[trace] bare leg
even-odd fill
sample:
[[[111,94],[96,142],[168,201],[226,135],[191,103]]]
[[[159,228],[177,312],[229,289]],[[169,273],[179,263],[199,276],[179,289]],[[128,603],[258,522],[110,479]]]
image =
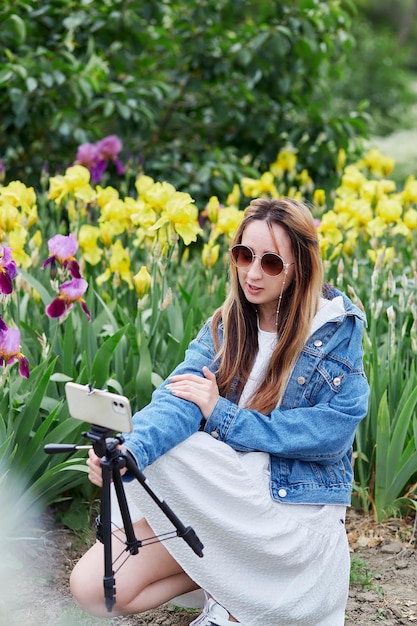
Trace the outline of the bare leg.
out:
[[[103,546],[97,543],[82,557],[73,570],[70,581],[71,590],[75,600],[83,610],[99,617],[111,617],[139,613],[154,608],[178,595],[198,589],[198,585],[193,582],[172,557],[160,541],[140,549],[138,555],[130,556],[115,575],[116,585],[116,602],[111,613],[107,611],[104,599],[103,582],[104,560]],[[146,521],[142,519],[134,524],[135,534],[139,539],[152,536],[153,532]],[[113,539],[113,559],[123,550],[119,541]]]

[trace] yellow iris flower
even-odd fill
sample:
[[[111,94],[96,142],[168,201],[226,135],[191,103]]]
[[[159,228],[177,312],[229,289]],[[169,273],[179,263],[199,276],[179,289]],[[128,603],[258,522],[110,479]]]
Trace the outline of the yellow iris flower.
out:
[[[144,193],[146,196],[146,192],[156,183],[154,183],[154,179],[149,176],[144,175],[140,175],[136,180],[135,183],[135,187],[140,197]]]
[[[295,173],[297,162],[297,157],[294,151],[288,149],[280,151],[275,162],[271,163],[270,170],[273,175],[280,178],[287,172],[291,173]]]
[[[108,203],[119,199],[119,193],[114,187],[108,186],[105,188],[98,186],[96,188],[96,199],[97,203],[102,210]]]
[[[371,148],[365,155],[363,159],[363,163],[365,167],[367,167],[372,174],[382,177],[386,176],[390,174],[394,168],[395,164],[395,160],[393,158],[383,155],[379,150],[375,148]]]
[[[111,198],[101,209],[101,214],[98,220],[100,224],[105,223],[111,223],[114,234],[118,235],[129,229],[130,225],[130,214],[128,209],[123,200],[116,198]]]
[[[162,212],[171,198],[176,194],[182,192],[177,192],[174,186],[164,181],[155,183],[144,190],[141,195],[142,199],[150,205],[158,213]],[[188,201],[192,202],[191,196],[189,194],[185,194],[190,200]]]
[[[395,257],[395,251],[393,247],[383,247],[375,250],[370,248],[367,252],[368,256],[374,264],[378,261],[382,260],[385,265],[393,261]]]
[[[211,240],[214,241],[218,236],[223,235],[230,239],[233,235],[243,218],[243,211],[241,211],[235,207],[227,207],[222,209],[219,213],[218,219],[211,237]]]
[[[207,268],[212,268],[215,264],[219,258],[220,246],[219,244],[214,245],[207,243],[203,245],[202,258],[203,265]]]
[[[345,149],[341,148],[342,149],[339,149],[337,158],[336,167],[337,171],[340,172],[344,169],[346,162],[346,153]]]
[[[397,200],[384,197],[380,200],[377,205],[376,210],[376,214],[387,223],[395,222],[401,219],[402,213],[402,208],[401,203]]]
[[[28,187],[20,181],[16,180],[1,188],[1,195],[11,203],[14,207],[20,207],[24,214],[29,215],[36,206],[37,200],[35,191],[33,187]]]
[[[122,280],[124,280],[128,284],[130,288],[133,288],[133,284],[132,279],[130,268],[130,255],[128,249],[124,248],[120,240],[117,240],[112,247],[111,251],[110,264],[110,268],[113,273],[118,273]]]
[[[100,234],[100,229],[94,225],[83,224],[80,229],[78,236],[78,242],[83,254],[84,258],[90,265],[95,266],[100,262],[103,252],[98,245],[98,241]]]
[[[142,266],[137,274],[133,276],[133,280],[136,292],[139,298],[141,298],[148,292],[150,288],[152,283],[152,279],[146,267],[147,266]]]
[[[279,194],[274,183],[274,176],[270,171],[264,173],[259,180],[246,177],[242,178],[241,185],[243,193],[246,197],[251,197],[255,198],[270,194],[272,198],[277,198]]]
[[[125,248],[123,246],[120,240],[117,240],[111,247],[111,252],[109,262],[109,266],[105,271],[105,272],[98,277],[96,282],[100,285],[109,280],[113,276],[116,283],[119,278],[127,283],[130,289],[134,287],[130,267],[130,258],[129,251]]]
[[[20,213],[18,209],[9,202],[0,204],[0,231],[4,231],[6,233],[12,232],[14,228],[20,225]]]
[[[318,229],[319,235],[327,240],[330,244],[335,245],[339,244],[343,240],[342,234],[339,227],[339,222],[338,217],[335,212],[329,211],[322,216]]]
[[[342,185],[356,192],[360,191],[366,181],[366,177],[364,175],[360,170],[357,165],[351,165],[346,167],[342,176]]]
[[[175,233],[183,239],[185,246],[197,240],[197,236],[204,234],[198,222],[198,211],[193,203],[194,201],[188,193],[180,192],[174,192],[166,201],[164,209],[161,216],[157,221],[149,230],[159,230],[164,226],[168,226],[170,240]]]
[[[211,196],[208,203],[206,206],[205,211],[209,220],[214,225],[217,221],[220,209],[220,204],[218,199],[217,196]]]
[[[417,203],[417,180],[414,179],[414,177],[409,177],[406,181],[402,194],[401,193],[404,202],[409,203]]]
[[[226,201],[226,205],[229,206],[236,206],[236,208],[239,204],[241,195],[240,188],[238,184],[234,184],[232,191],[228,196]]]
[[[313,195],[313,200],[314,204],[318,207],[324,207],[326,204],[326,193],[324,189],[320,189],[316,188]]]
[[[21,225],[16,225],[14,229],[9,234],[9,244],[13,251],[13,258],[16,262],[18,266],[25,268],[29,268],[31,265],[31,258],[26,252],[24,248],[27,241],[28,233],[26,229]]]
[[[387,222],[380,217],[377,217],[369,221],[366,227],[366,231],[368,232],[369,236],[377,238],[384,236],[388,229]]]
[[[85,167],[78,164],[67,169],[64,176],[58,175],[50,178],[48,198],[55,201],[59,205],[68,195],[73,196],[80,201],[85,204],[92,202],[95,198],[96,194],[90,183],[90,171]]]
[[[109,221],[104,221],[99,223],[98,227],[100,235],[100,240],[106,248],[109,248],[113,242],[114,238],[118,235],[118,226]]]
[[[157,214],[153,208],[147,204],[143,200],[131,201],[127,197],[126,199],[127,204],[130,211],[130,219],[133,226],[141,228],[146,231],[152,226],[153,226],[157,219]]]
[[[404,213],[403,220],[404,224],[406,225],[408,229],[413,230],[417,230],[417,210],[412,208],[410,208]]]

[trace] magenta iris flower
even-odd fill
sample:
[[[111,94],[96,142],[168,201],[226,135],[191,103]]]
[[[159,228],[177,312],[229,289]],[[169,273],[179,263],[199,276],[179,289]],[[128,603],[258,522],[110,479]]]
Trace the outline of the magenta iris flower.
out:
[[[90,169],[95,166],[99,158],[99,152],[96,144],[86,143],[85,144],[81,144],[78,148],[76,157],[78,164],[82,165]]]
[[[124,167],[117,156],[123,147],[121,140],[115,135],[109,135],[95,144],[87,143],[80,145],[77,151],[76,163],[83,165],[89,169],[93,184],[98,184],[101,180],[109,162],[110,161],[114,163],[118,175],[124,174]]]
[[[103,159],[108,160],[115,159],[123,147],[121,140],[115,135],[109,135],[96,143],[99,153]]]
[[[50,253],[50,255],[41,266],[43,270],[47,265],[51,265],[51,277],[55,279],[56,271],[56,262],[60,263],[65,269],[67,269],[72,277],[79,279],[81,276],[78,263],[74,256],[78,248],[78,242],[76,238],[73,234],[66,236],[58,234],[48,240],[48,246]]]
[[[3,324],[0,329],[0,366],[12,364],[17,360],[19,364],[19,372],[22,377],[29,378],[29,363],[27,359],[21,351],[20,342],[20,334],[19,329],[7,328],[2,319]]]
[[[120,139],[115,135],[109,135],[101,140],[96,144],[100,155],[103,160],[107,161],[111,161],[115,164],[117,172],[121,176],[124,172],[124,166],[116,156],[122,151],[123,145]]]
[[[12,258],[12,249],[8,247],[4,247],[0,245],[0,293],[8,295],[12,293],[13,287],[13,280],[17,273],[17,269],[15,261]]]
[[[100,182],[103,176],[103,175],[107,168],[107,162],[101,159],[99,159],[95,165],[90,169],[91,177],[93,184],[96,184]]]
[[[62,284],[59,290],[59,294],[46,308],[46,314],[51,318],[59,318],[72,309],[74,303],[78,302],[90,322],[91,320],[91,316],[85,301],[82,297],[87,289],[88,285],[87,280],[80,278],[77,278]]]

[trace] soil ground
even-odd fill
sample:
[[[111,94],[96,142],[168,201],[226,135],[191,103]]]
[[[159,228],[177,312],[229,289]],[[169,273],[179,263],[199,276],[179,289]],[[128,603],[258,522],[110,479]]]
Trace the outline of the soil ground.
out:
[[[169,604],[141,615],[109,620],[99,620],[82,613],[74,604],[69,592],[68,580],[72,567],[86,547],[86,540],[54,521],[53,511],[48,511],[37,519],[18,541],[0,544],[0,626],[90,626],[100,624],[127,626],[188,626],[199,612],[195,610],[182,610]],[[391,519],[377,525],[371,517],[349,510],[347,524],[352,560],[352,579],[346,614],[346,626],[372,626],[376,623],[387,626],[417,625],[417,569],[416,524],[415,518]]]

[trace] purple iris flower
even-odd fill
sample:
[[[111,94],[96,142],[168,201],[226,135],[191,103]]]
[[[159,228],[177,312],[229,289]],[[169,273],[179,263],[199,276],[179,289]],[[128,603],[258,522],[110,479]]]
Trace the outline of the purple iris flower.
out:
[[[100,182],[110,160],[114,163],[118,175],[124,174],[125,168],[117,156],[123,147],[121,140],[115,135],[109,135],[95,144],[87,143],[79,145],[77,152],[76,162],[88,168],[91,174],[92,183],[96,184]]]
[[[100,157],[106,164],[110,161],[114,163],[118,175],[124,174],[124,167],[120,160],[117,157],[123,148],[123,145],[120,139],[115,135],[110,135],[105,137],[96,144]]]
[[[56,275],[56,264],[57,260],[65,269],[67,269],[72,277],[79,279],[81,276],[78,263],[74,256],[78,248],[78,242],[76,238],[73,234],[66,236],[58,234],[48,240],[48,246],[50,255],[41,266],[43,270],[47,265],[51,265],[51,276],[53,280]]]
[[[12,249],[8,247],[0,246],[0,293],[7,295],[12,294],[13,286],[13,280],[17,273],[17,269],[15,261],[12,258]]]
[[[92,183],[95,184],[100,181],[107,165],[106,161],[101,156],[97,144],[85,143],[79,146],[77,152],[76,163],[84,166],[89,169],[91,175]]]
[[[96,144],[99,153],[101,157],[105,160],[111,160],[115,159],[122,149],[123,145],[120,139],[115,135],[110,135],[105,137]]]
[[[92,183],[94,184],[98,184],[101,180],[105,171],[106,171],[107,167],[107,163],[104,159],[99,159],[94,166],[91,166],[90,170]]]
[[[85,301],[82,297],[87,289],[88,285],[87,280],[80,278],[73,278],[75,279],[62,284],[59,289],[59,294],[46,308],[46,314],[51,318],[59,318],[72,309],[74,302],[78,302],[90,322],[91,320],[91,316]]]
[[[29,363],[27,359],[21,351],[20,342],[20,333],[18,329],[12,328],[7,328],[2,319],[2,324],[0,330],[0,367],[8,364],[12,364],[17,360],[19,364],[19,372],[22,377],[29,378]]]
[[[98,149],[96,144],[84,143],[78,147],[76,159],[78,164],[82,165],[90,169],[95,165],[100,157]]]

